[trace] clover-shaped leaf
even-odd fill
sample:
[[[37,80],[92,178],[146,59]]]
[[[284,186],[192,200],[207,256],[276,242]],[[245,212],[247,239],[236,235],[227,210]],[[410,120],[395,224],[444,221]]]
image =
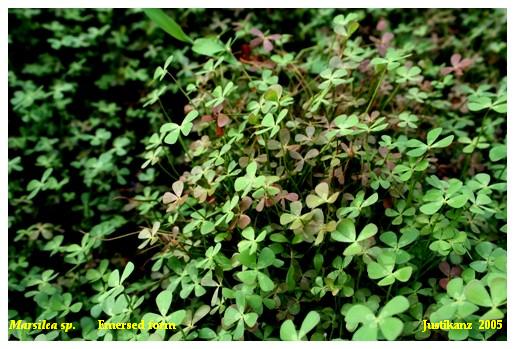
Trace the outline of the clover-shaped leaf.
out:
[[[322,182],[315,187],[315,191],[316,195],[309,194],[306,199],[306,203],[309,208],[315,208],[325,203],[330,204],[334,203],[338,197],[339,192],[334,193],[329,196],[329,187],[326,182]]]
[[[478,272],[483,273],[489,270],[495,272],[506,272],[507,254],[505,250],[499,247],[497,247],[492,243],[487,241],[483,241],[476,245],[475,249],[479,255],[484,259],[482,260],[474,260],[470,265],[471,268]]]
[[[173,312],[169,314],[170,307],[172,303],[173,294],[171,290],[165,290],[160,292],[157,296],[155,300],[160,314],[150,312],[143,315],[142,319],[145,323],[149,323],[151,321],[157,323],[165,322],[179,326],[185,318],[186,314],[186,310],[180,310]],[[164,338],[167,329],[157,329],[156,333],[159,337]],[[145,331],[151,330],[150,328],[146,328]]]
[[[403,321],[393,316],[402,313],[409,308],[409,301],[403,296],[396,296],[389,301],[382,309],[377,316],[368,306],[361,304],[357,304],[348,309],[345,316],[346,325],[348,330],[355,332],[352,338],[354,340],[377,340],[380,334],[387,340],[395,340],[401,333],[404,327]],[[355,330],[360,323],[363,325],[356,331]]]
[[[489,293],[482,281],[473,279],[465,287],[464,292],[466,299],[472,303],[482,307],[490,308],[481,318],[486,320],[497,319],[501,319],[504,317],[504,313],[498,307],[506,303],[507,295],[507,282],[505,276],[497,276],[493,276],[486,281],[490,291]]]
[[[418,117],[410,112],[405,111],[398,115],[399,121],[398,126],[404,128],[409,128],[416,129],[417,127]]]
[[[243,265],[249,269],[236,273],[236,276],[245,284],[254,287],[258,284],[263,292],[270,292],[275,288],[275,284],[265,272],[261,271],[273,264],[276,260],[274,251],[268,247],[264,247],[259,253],[257,262],[255,254],[251,254],[249,250],[245,250],[239,254],[239,258]]]
[[[290,213],[283,213],[280,217],[280,224],[285,225],[290,224],[289,228],[293,230],[298,230],[296,229],[302,228],[303,224],[301,212],[302,212],[302,203],[299,201],[295,201],[290,203]]]
[[[283,109],[275,119],[272,113],[267,113],[261,122],[261,127],[263,127],[262,129],[257,131],[256,134],[261,134],[266,132],[270,132],[270,138],[274,137],[279,131],[280,129],[280,124],[281,122],[287,114],[288,110],[287,109]]]
[[[143,228],[138,235],[138,238],[145,240],[138,246],[139,250],[143,248],[148,244],[152,245],[159,240],[157,234],[160,227],[161,222],[154,222],[153,226],[151,229],[147,228]]]
[[[346,38],[350,37],[359,27],[358,19],[359,21],[359,15],[352,12],[346,15],[337,15],[333,20],[333,28],[336,33]]]
[[[369,62],[378,69],[380,70],[385,66],[388,71],[394,70],[400,66],[402,60],[410,56],[409,54],[403,55],[401,51],[390,47],[387,51],[385,57],[375,57]]]
[[[343,219],[336,225],[336,230],[331,233],[331,238],[336,241],[350,243],[350,245],[344,250],[343,254],[346,256],[350,256],[358,254],[363,250],[361,243],[372,237],[377,233],[378,229],[376,225],[372,223],[367,224],[356,237],[356,229],[354,223],[351,219]]]
[[[172,122],[171,123],[167,123],[161,126],[160,131],[161,135],[166,135],[164,138],[164,142],[168,144],[175,144],[177,141],[181,133],[185,136],[189,135],[193,125],[192,122],[197,118],[199,114],[197,110],[191,110],[185,117],[180,125]]]
[[[453,208],[461,208],[468,202],[469,195],[461,190],[463,183],[456,179],[452,179],[447,182],[441,181],[445,184],[443,189],[431,189],[424,195],[423,199],[426,203],[420,207],[420,211],[425,214],[430,215],[434,214],[439,211],[444,204],[446,204]]]
[[[448,298],[441,301],[442,305],[435,311],[431,314],[430,318],[431,322],[437,322],[445,320],[454,319],[452,318],[464,319],[478,310],[478,307],[469,301],[465,300],[463,279],[459,278],[454,278],[447,283],[447,292]]]
[[[163,196],[162,200],[165,205],[168,205],[167,212],[174,211],[188,199],[188,195],[183,195],[184,186],[184,182],[180,180],[172,184],[172,192],[166,192]]]
[[[258,318],[258,314],[254,312],[246,312],[247,304],[246,297],[244,293],[240,291],[236,291],[235,296],[236,303],[226,308],[224,315],[223,320],[224,327],[231,328],[236,322],[236,327],[232,331],[234,339],[239,339],[243,337],[245,326],[249,327],[253,327],[256,323]]]
[[[119,272],[118,270],[114,270],[110,275],[108,281],[108,286],[113,287],[122,286],[123,282],[128,278],[134,269],[134,265],[132,262],[128,262],[124,269],[124,270],[121,277],[119,276]]]
[[[507,112],[507,99],[506,94],[502,94],[493,102],[491,98],[487,96],[481,95],[475,96],[471,96],[469,99],[468,106],[469,110],[474,111],[480,111],[486,109],[490,109],[502,114]]]
[[[284,341],[294,341],[303,340],[309,332],[317,326],[320,321],[320,315],[315,311],[310,311],[306,316],[301,325],[301,328],[297,331],[294,324],[292,320],[287,320],[281,324],[280,331],[280,339]]]
[[[246,175],[242,177],[237,178],[234,183],[234,189],[238,192],[242,191],[242,197],[247,195],[249,191],[264,184],[266,180],[265,176],[256,177],[257,165],[257,161],[252,161],[247,165],[246,170]]]
[[[496,162],[507,157],[507,149],[506,145],[496,145],[490,149],[489,156],[490,160],[494,162]]]
[[[240,241],[238,244],[238,249],[240,252],[247,251],[251,254],[255,253],[257,251],[258,243],[263,241],[266,236],[266,230],[264,230],[255,238],[255,233],[253,227],[248,227],[243,230],[241,234],[247,240]]]
[[[331,138],[335,136],[335,135],[344,136],[353,134],[356,131],[352,129],[359,124],[359,118],[355,115],[348,116],[346,115],[340,115],[336,117],[333,122],[338,129],[328,132],[328,137]]]
[[[416,66],[409,68],[403,66],[396,69],[396,73],[398,76],[396,80],[397,83],[405,83],[407,82],[414,83],[418,82],[422,80],[422,76],[420,75],[421,71],[421,69],[420,68]]]
[[[378,283],[379,286],[384,286],[393,284],[396,280],[404,282],[408,281],[411,275],[412,271],[412,267],[410,266],[403,267],[399,269],[394,271],[395,266],[397,257],[394,251],[387,251],[382,253],[378,256],[377,261],[371,261],[367,266],[368,276],[372,279],[381,279]]]
[[[332,86],[337,86],[342,84],[346,82],[346,80],[342,78],[348,74],[346,70],[344,69],[337,69],[333,71],[331,69],[327,69],[323,71],[322,71],[320,75],[325,81],[319,84],[318,88],[320,89],[324,89],[328,88]]]
[[[416,139],[412,139],[407,142],[406,146],[410,148],[415,148],[408,151],[407,154],[408,156],[417,157],[421,156],[431,149],[440,148],[444,148],[449,146],[452,142],[455,136],[451,135],[437,141],[438,137],[439,137],[443,130],[442,128],[438,128],[428,131],[426,144]]]
[[[356,194],[354,199],[349,207],[345,207],[338,209],[337,214],[339,217],[354,218],[358,217],[363,209],[372,205],[377,202],[378,198],[378,194],[376,192],[369,197],[365,199],[365,191],[361,191]]]

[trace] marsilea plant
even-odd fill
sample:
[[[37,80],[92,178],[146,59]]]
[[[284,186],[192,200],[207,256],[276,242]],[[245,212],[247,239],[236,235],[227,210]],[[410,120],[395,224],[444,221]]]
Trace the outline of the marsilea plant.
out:
[[[29,227],[17,239],[34,239],[34,234],[43,233],[44,251],[62,256],[76,278],[59,279],[55,270],[33,271],[22,290],[39,305],[37,318],[62,318],[69,312],[80,314],[81,331],[69,335],[91,339],[254,340],[363,340],[440,339],[463,340],[506,339],[506,189],[506,70],[505,11],[431,11],[416,17],[401,12],[312,10],[291,14],[303,18],[296,31],[286,34],[278,19],[291,20],[286,12],[277,10],[266,22],[257,14],[238,19],[234,27],[222,22],[206,36],[178,34],[186,43],[156,64],[150,91],[143,101],[147,112],[163,117],[144,138],[145,150],[138,162],[142,184],[125,209],[132,215],[107,220],[84,233],[77,244],[62,244],[64,234],[50,226],[53,236],[45,236],[45,227]],[[134,241],[145,259],[128,259],[126,266],[113,267],[108,259],[93,263],[90,254],[128,220],[140,227],[122,241]],[[97,331],[95,321],[137,322],[143,319],[175,322],[178,330]],[[68,185],[59,173],[48,171],[26,185],[26,200],[58,191]],[[471,330],[424,330],[423,321],[473,322]],[[88,139],[94,147],[111,137],[100,128]],[[97,159],[108,162],[120,155],[118,146]],[[485,320],[502,320],[487,328],[479,329]],[[173,98],[183,99],[184,105],[168,107]],[[67,293],[80,282],[79,293]],[[147,177],[159,172],[160,182]]]

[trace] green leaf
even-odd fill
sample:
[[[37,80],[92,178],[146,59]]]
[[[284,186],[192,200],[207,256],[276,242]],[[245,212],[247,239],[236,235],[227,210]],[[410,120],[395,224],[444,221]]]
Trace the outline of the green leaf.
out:
[[[436,140],[443,130],[442,128],[437,128],[428,132],[427,137],[427,143],[428,145],[432,145]]]
[[[493,305],[492,301],[484,285],[480,281],[476,280],[471,280],[465,287],[464,293],[467,299],[471,302],[477,305],[485,307],[492,307]]]
[[[256,271],[252,270],[245,270],[247,271],[243,271],[239,272],[236,274],[239,279],[244,283],[250,285],[254,284],[256,279],[257,273]]]
[[[199,38],[194,41],[192,49],[195,52],[202,55],[210,56],[214,56],[218,53],[222,52],[226,50],[225,46],[219,40],[215,38]]]
[[[380,313],[380,317],[383,318],[392,316],[401,313],[405,311],[409,308],[409,302],[407,298],[403,296],[397,296],[393,298],[383,307],[383,308]]]
[[[372,205],[377,202],[378,198],[378,194],[376,193],[374,193],[363,202],[361,206],[363,207],[367,207]]]
[[[164,142],[171,145],[176,143],[180,134],[180,128],[176,127],[178,128],[173,129],[164,139]]]
[[[299,331],[299,339],[303,338],[306,334],[312,330],[320,321],[320,317],[318,313],[315,311],[310,311],[306,316],[306,317],[303,322]]]
[[[269,247],[265,247],[261,252],[258,259],[257,266],[260,270],[267,267],[273,264],[275,260],[275,255],[274,251],[270,248]]]
[[[388,275],[378,282],[378,285],[381,286],[385,286],[393,284],[395,281],[396,280],[394,275],[390,274],[391,275]]]
[[[271,85],[263,95],[263,98],[268,101],[276,102],[281,98],[283,90],[282,86],[278,84],[273,84],[275,85]]]
[[[507,103],[504,103],[500,104],[492,106],[492,109],[498,113],[504,114],[507,113]]]
[[[489,152],[489,157],[491,161],[496,162],[507,157],[507,149],[506,145],[497,145],[491,148]]]
[[[460,208],[464,206],[467,203],[468,199],[468,195],[464,194],[462,194],[453,197],[447,201],[447,204],[452,207],[455,208]]]
[[[352,220],[348,219],[342,219],[338,224],[335,231],[331,233],[331,239],[341,242],[345,242],[350,243],[356,241],[356,233],[354,224]]]
[[[354,242],[345,249],[343,253],[346,256],[352,256],[360,253],[361,251],[362,253],[362,248],[360,244],[358,242]]]
[[[272,291],[274,289],[275,285],[273,281],[265,274],[260,272],[258,272],[257,276],[259,285],[262,290],[266,292]]]
[[[356,241],[362,241],[367,239],[375,235],[378,231],[378,229],[376,225],[372,223],[370,223],[366,225],[360,233]]]
[[[133,263],[129,261],[127,265],[126,265],[119,282],[121,285],[127,277],[131,274],[134,269],[134,265]]]
[[[394,274],[396,279],[402,282],[404,282],[408,281],[412,273],[412,268],[411,266],[407,266],[397,270]]]
[[[443,204],[444,203],[439,201],[437,202],[433,202],[427,203],[420,207],[420,211],[425,214],[430,215],[431,215],[439,211]]]
[[[194,110],[192,110],[186,115],[182,123],[182,125],[187,124],[185,123],[190,123],[196,119],[199,115],[198,111]]]
[[[234,187],[237,192],[241,191],[245,189],[250,186],[251,182],[247,177],[240,177],[235,180]]]
[[[388,271],[380,264],[376,262],[370,262],[367,266],[367,270],[369,278],[372,279],[378,279],[383,277],[388,274]]]
[[[488,283],[490,290],[491,298],[493,305],[497,307],[498,306],[502,304],[507,298],[507,282],[505,278],[499,277],[498,278],[494,278],[490,279]]]
[[[204,221],[201,226],[201,228],[200,230],[202,235],[206,235],[215,230],[215,223],[214,223],[210,221]]]
[[[286,225],[290,223],[296,219],[297,217],[297,216],[287,213],[283,213],[280,217],[280,224],[282,225]],[[282,242],[288,242],[286,241],[288,240],[284,241],[284,238]]]
[[[380,240],[390,247],[395,247],[397,244],[397,237],[394,232],[389,231],[380,235]]]
[[[110,275],[108,281],[108,286],[110,287],[114,287],[119,285],[120,283],[119,272],[118,270],[114,270]]]
[[[379,323],[379,328],[380,328],[383,335],[386,339],[392,341],[396,339],[401,333],[403,329],[403,322],[400,320],[396,318],[388,318],[381,320]]]
[[[280,339],[284,341],[293,341],[298,340],[296,330],[294,324],[291,320],[285,320],[287,321],[283,322],[280,328]]]
[[[452,135],[446,137],[431,145],[431,148],[443,148],[449,146],[452,142],[454,138],[454,136]]]
[[[156,303],[158,307],[160,313],[164,318],[167,314],[172,300],[172,292],[168,290],[163,290],[165,291],[160,292],[156,298]]]
[[[233,307],[231,306],[226,309],[224,316],[224,323],[226,326],[230,326],[236,322],[237,321],[241,319],[241,315],[239,311]]]
[[[244,237],[248,240],[254,240],[255,236],[255,233],[253,228],[252,227],[248,227],[244,229],[241,234],[242,234],[243,238]]]
[[[496,308],[492,308],[480,317],[482,318],[480,319],[485,320],[502,319],[506,316],[505,315],[500,309]]]
[[[315,208],[318,206],[322,205],[324,202],[324,200],[316,195],[310,194],[306,197],[306,203],[309,208]]]
[[[42,176],[41,181],[42,183],[46,182],[52,173],[53,172],[53,168],[49,168],[47,169],[46,169]]]
[[[469,100],[468,105],[469,110],[474,111],[479,111],[488,108],[492,105],[492,102],[490,98],[483,96],[479,96],[481,97],[472,98]]]
[[[423,147],[412,149],[406,153],[408,154],[406,155],[413,157],[419,157],[424,154],[427,150],[426,146],[424,144],[424,147]]]
[[[402,248],[410,244],[415,241],[418,237],[419,233],[416,229],[412,228],[411,229],[407,228],[406,230],[401,230],[404,232],[403,233],[399,239],[398,244],[398,248]]]
[[[192,41],[188,35],[184,33],[181,27],[169,16],[162,10],[153,8],[146,8],[148,9],[143,9],[144,13],[155,23],[162,29],[173,37],[179,40],[184,42],[191,43]]]
[[[364,323],[375,320],[375,316],[371,309],[366,306],[361,304],[357,304],[352,306],[347,312],[345,318],[345,322],[353,324]]]
[[[258,314],[254,313],[248,313],[243,316],[244,321],[248,327],[253,327],[256,323],[258,318]]]
[[[177,325],[181,324],[183,321],[186,315],[186,311],[184,310],[178,310],[169,315],[167,321],[171,323],[175,323]]]
[[[329,187],[327,183],[325,182],[321,182],[315,187],[315,191],[319,197],[320,196],[322,198],[327,198],[329,194]]]
[[[267,113],[269,114],[266,114],[261,123],[262,126],[267,127],[271,127],[275,126],[275,124],[273,116],[271,113]]]
[[[377,340],[378,332],[377,323],[373,322],[368,322],[370,323],[366,323],[355,332],[352,338],[355,341],[373,341]]]
[[[171,54],[166,60],[164,66],[163,70],[164,69],[165,71],[172,62],[174,58],[173,54],[172,56]]]

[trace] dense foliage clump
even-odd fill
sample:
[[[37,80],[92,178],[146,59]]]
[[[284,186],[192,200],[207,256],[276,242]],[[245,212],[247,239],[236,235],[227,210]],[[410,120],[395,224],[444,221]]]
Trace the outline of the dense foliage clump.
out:
[[[9,318],[35,322],[41,319],[74,322],[77,328],[71,332],[10,330],[11,339],[171,340],[294,340],[505,339],[506,300],[506,108],[506,12],[501,10],[365,10],[227,11],[187,10],[164,11],[65,10],[11,10],[9,17],[9,81],[10,101],[9,142]],[[98,329],[97,322],[175,322],[177,329],[119,331]],[[424,321],[473,322],[472,329],[424,331]]]

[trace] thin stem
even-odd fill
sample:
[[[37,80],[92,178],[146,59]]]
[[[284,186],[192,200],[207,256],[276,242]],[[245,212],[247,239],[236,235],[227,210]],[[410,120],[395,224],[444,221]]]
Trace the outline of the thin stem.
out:
[[[390,299],[390,295],[393,284],[393,283],[391,284],[390,285],[387,292],[386,299],[387,300],[388,300]]]
[[[173,175],[167,170],[166,169],[163,165],[158,162],[158,166],[160,166],[160,167],[164,172],[165,170],[165,173],[173,179],[177,178]],[[179,177],[178,174],[177,177]]]
[[[188,100],[191,105],[192,103],[192,102],[187,93],[183,90],[181,86],[175,78],[171,73],[167,71],[167,74],[172,78],[174,82],[178,87],[181,92]]]
[[[299,80],[304,87],[308,92],[311,98],[313,95],[313,93],[307,82],[306,82],[298,68],[294,64],[290,65],[293,67],[295,75],[299,78]]]
[[[164,107],[160,98],[158,96],[158,101],[160,106],[162,110],[169,122],[172,122],[172,119],[171,118],[166,111]]]
[[[473,147],[472,151],[474,151],[476,147],[479,142],[480,138],[483,134],[485,126],[485,120],[489,113],[490,111],[490,107],[486,112],[482,118],[482,122],[480,130],[473,142]],[[472,155],[472,152],[466,156],[464,166],[463,164],[461,175],[462,179],[464,177],[466,173],[470,168],[470,163]]]
[[[357,277],[356,286],[355,290],[357,291],[359,290],[359,286],[362,273],[363,269],[363,267],[361,263],[359,266],[358,276]]]
[[[397,93],[400,87],[400,85],[397,85],[395,88],[384,103],[382,103],[381,107],[381,111],[383,110],[385,106],[389,104],[389,103]]]
[[[188,150],[181,136],[179,136],[178,139],[179,139],[179,143],[180,143],[183,149],[185,157],[188,159],[189,158],[188,154]]]
[[[111,241],[127,237],[133,235],[141,233],[138,230],[137,232],[133,232],[125,234],[112,238],[96,238],[103,241]]]
[[[378,91],[383,81],[387,70],[386,67],[385,67],[382,72],[377,84],[375,88],[372,96],[365,111],[365,114],[368,113],[376,97]]]

